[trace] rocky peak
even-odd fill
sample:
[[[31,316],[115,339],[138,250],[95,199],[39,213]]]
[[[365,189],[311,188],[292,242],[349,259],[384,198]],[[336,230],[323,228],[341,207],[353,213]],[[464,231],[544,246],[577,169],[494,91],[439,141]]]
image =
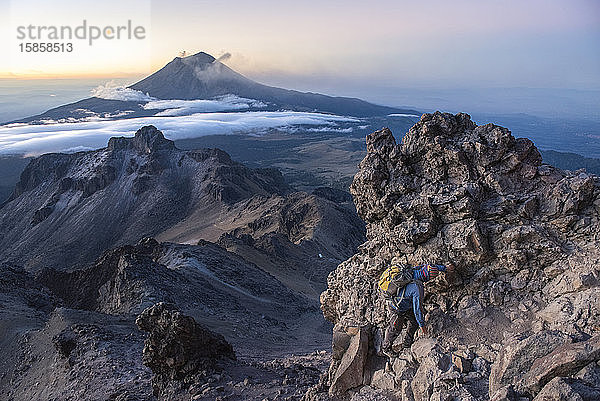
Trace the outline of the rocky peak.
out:
[[[349,395],[352,388],[369,387],[365,391],[388,391],[403,399],[428,400],[452,397],[462,399],[488,399],[503,391],[532,397],[553,378],[573,375],[584,365],[599,358],[587,355],[566,370],[557,369],[544,372],[543,384],[536,370],[527,376],[530,384],[518,383],[518,372],[526,372],[537,358],[543,358],[561,345],[585,341],[595,334],[600,321],[600,313],[588,313],[600,299],[600,216],[600,179],[582,172],[567,172],[542,163],[538,150],[529,139],[514,137],[508,129],[491,124],[476,126],[467,114],[436,113],[423,115],[398,145],[388,128],[367,136],[367,153],[350,188],[359,214],[367,222],[367,240],[353,257],[341,264],[328,278],[328,288],[321,296],[321,307],[327,319],[334,323],[334,355],[329,376],[330,394]],[[410,264],[455,262],[458,271],[453,277],[443,275],[426,285],[427,322],[432,338],[408,351],[396,344],[404,359],[392,358],[393,371],[378,369],[382,361],[375,356],[376,346],[387,323],[385,303],[376,286],[377,279],[394,256]],[[548,364],[549,357],[535,365]],[[451,387],[457,377],[461,385]],[[471,362],[478,367],[464,368]]]
[[[176,149],[174,142],[165,138],[162,132],[154,126],[150,125],[141,128],[136,132],[134,138],[120,137],[113,137],[109,139],[108,149],[112,151],[132,149],[142,154],[150,154],[157,151],[164,150],[172,150]]]
[[[201,51],[195,54],[186,57],[180,58],[175,58],[181,60],[185,63],[189,65],[196,66],[209,65],[217,60],[211,55]]]
[[[236,358],[233,348],[221,335],[214,333],[197,323],[192,317],[184,315],[174,305],[161,302],[146,309],[137,317],[136,322],[139,329],[149,333],[143,352],[143,363],[153,371],[154,375],[152,382],[155,395],[161,399],[172,399],[173,395],[193,383],[204,382],[217,369],[220,360],[232,360]]]

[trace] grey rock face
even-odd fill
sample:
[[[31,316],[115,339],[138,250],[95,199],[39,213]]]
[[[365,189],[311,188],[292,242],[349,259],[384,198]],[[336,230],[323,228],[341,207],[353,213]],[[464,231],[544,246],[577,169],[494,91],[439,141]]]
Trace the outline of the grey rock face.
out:
[[[364,368],[368,351],[369,335],[369,331],[368,327],[336,327],[333,340],[333,360],[336,368],[330,370],[333,374],[331,385],[329,389],[329,395],[334,396],[346,393],[349,389],[353,389],[361,386],[364,381]]]
[[[177,224],[184,224],[190,218],[198,228],[209,221],[220,208],[258,195],[269,196],[284,194],[288,190],[280,173],[274,170],[250,169],[231,160],[226,153],[216,149],[185,151],[176,149],[173,142],[164,138],[163,134],[152,125],[138,130],[133,138],[112,138],[107,148],[94,151],[71,154],[47,154],[32,160],[23,173],[11,197],[0,209],[0,256],[33,270],[46,266],[62,269],[91,262],[107,249],[163,233]]]
[[[387,128],[367,136],[367,153],[350,188],[358,211],[367,224],[367,240],[354,255],[328,276],[328,289],[321,294],[321,308],[326,318],[336,324],[386,326],[385,305],[376,287],[377,278],[395,255],[410,264],[455,262],[458,270],[453,277],[442,275],[426,285],[427,324],[439,345],[435,352],[417,358],[418,369],[412,378],[412,394],[416,400],[447,399],[453,397],[482,400],[490,398],[503,387],[514,385],[537,363],[561,345],[575,342],[573,346],[595,334],[600,316],[597,306],[600,290],[598,286],[600,247],[600,180],[593,175],[563,171],[542,163],[539,153],[530,140],[513,137],[508,129],[489,124],[478,127],[467,114],[424,114],[399,145]],[[447,363],[456,349],[473,351],[474,371],[470,372]],[[545,384],[557,375],[570,375],[552,364],[551,374],[544,376]],[[539,385],[529,395],[534,397]]]
[[[135,323],[141,330],[149,333],[143,352],[143,363],[151,369],[154,374],[152,381],[155,396],[162,398],[169,398],[168,392],[173,391],[174,382],[179,382],[184,388],[193,383],[198,383],[200,377],[207,377],[215,372],[220,359],[235,359],[233,348],[221,335],[212,332],[195,322],[192,317],[184,315],[173,305],[162,303],[158,303],[140,313]]]
[[[578,380],[559,377],[555,377],[537,394],[533,401],[592,401],[600,399],[600,389],[594,386],[590,386]]]
[[[569,336],[560,332],[543,331],[527,337],[521,340],[512,338],[506,341],[497,361],[493,366],[490,374],[489,383],[489,393],[493,394],[502,387],[511,384],[518,377],[520,377],[531,368],[534,361],[538,358],[546,355],[561,345],[572,342]]]
[[[525,376],[519,381],[519,386],[522,391],[532,394],[539,392],[545,384],[555,377],[568,377],[574,375],[583,367],[600,359],[600,335],[596,335],[588,340],[573,344],[564,345],[555,349],[550,353],[537,359],[533,364]],[[591,374],[587,376],[592,385],[596,385],[596,374]]]

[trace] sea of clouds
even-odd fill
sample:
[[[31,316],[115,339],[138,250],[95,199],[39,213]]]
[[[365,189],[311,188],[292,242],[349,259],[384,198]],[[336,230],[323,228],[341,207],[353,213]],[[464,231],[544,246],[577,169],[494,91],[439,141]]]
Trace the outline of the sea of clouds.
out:
[[[78,110],[83,117],[70,117],[57,120],[45,119],[31,124],[19,123],[0,126],[0,154],[21,154],[33,156],[51,152],[72,152],[95,149],[105,147],[110,137],[117,136],[132,136],[141,126],[154,125],[164,133],[166,137],[173,140],[212,135],[243,133],[253,135],[260,135],[270,129],[287,129],[294,133],[302,126],[308,132],[329,132],[352,133],[352,128],[339,128],[339,123],[355,123],[361,121],[355,118],[319,113],[284,111],[267,111],[259,110],[269,105],[257,100],[230,95],[204,100],[158,99],[136,90],[109,82],[91,90],[91,95],[99,98],[139,103],[145,110],[158,110],[154,116],[126,118],[132,111],[98,114],[84,109]]]
[[[215,99],[207,100],[202,99],[194,100],[153,100],[143,105],[143,108],[149,110],[164,110],[157,113],[156,116],[177,116],[205,112],[214,112],[236,110],[240,110],[252,108],[263,108],[268,105],[257,100],[244,98],[233,95],[227,95]]]
[[[57,122],[47,121],[43,124],[13,124],[0,126],[0,154],[15,154],[36,155],[52,152],[75,151],[104,148],[111,136],[132,136],[141,126],[154,125],[164,133],[167,138],[174,140],[210,135],[242,133],[255,134],[276,128],[282,129],[301,126],[334,128],[340,123],[353,123],[361,121],[356,118],[316,113],[285,111],[270,112],[264,111],[247,111],[245,112],[229,112],[195,113],[187,115],[168,115],[122,119],[113,119],[73,122]],[[169,106],[175,105],[177,101],[165,101],[172,102]]]

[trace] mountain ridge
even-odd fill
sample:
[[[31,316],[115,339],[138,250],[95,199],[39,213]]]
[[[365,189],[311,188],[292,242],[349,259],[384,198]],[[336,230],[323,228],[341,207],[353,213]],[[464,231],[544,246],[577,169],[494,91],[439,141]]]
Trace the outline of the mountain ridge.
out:
[[[286,184],[281,173],[274,168],[249,168],[232,160],[227,153],[215,148],[180,150],[155,127],[147,126],[139,129],[133,137],[112,137],[105,148],[71,154],[48,154],[32,159],[24,170],[9,199],[0,206],[0,257],[34,272],[42,268],[65,270],[91,263],[106,250],[136,242],[145,237],[153,237],[162,242],[194,244],[204,241],[214,242],[256,264],[298,292],[314,300],[324,288],[325,276],[342,260],[348,257],[364,239],[364,227],[348,198],[331,189],[324,188],[312,194],[295,190]],[[344,229],[339,231],[331,229],[335,225]]]
[[[34,266],[43,263],[65,266],[71,255],[74,259],[69,262],[83,261],[88,262],[99,255],[101,250],[156,234],[184,218],[193,208],[217,212],[221,207],[258,194],[269,195],[285,193],[289,190],[278,171],[271,169],[249,169],[231,160],[227,154],[217,149],[203,149],[192,151],[180,151],[152,125],[138,130],[133,138],[112,138],[105,149],[69,154],[47,154],[34,159],[26,167],[10,198],[0,207],[0,237],[4,247],[3,256],[9,259],[27,258]],[[43,255],[43,259],[35,261],[35,255]],[[76,237],[72,232],[73,228],[80,233]]]
[[[211,99],[226,95],[231,95],[260,101],[267,104],[255,110],[269,111],[286,110],[310,112],[318,112],[359,117],[383,116],[394,113],[419,114],[413,109],[377,105],[355,98],[330,96],[311,92],[303,92],[269,86],[254,81],[233,70],[207,53],[201,52],[185,57],[176,57],[160,69],[147,77],[127,87],[160,99],[180,99],[184,100]],[[28,123],[48,119],[77,118],[86,117],[82,110],[90,111],[99,115],[106,114],[117,114],[126,111],[132,111],[125,116],[115,117],[115,119],[151,116],[157,113],[157,110],[146,110],[140,105],[141,101],[126,101],[92,97],[72,103],[53,108],[43,113],[10,122],[14,123]]]
[[[331,363],[326,382],[311,392],[307,400],[319,400],[319,393],[328,393],[332,398],[375,399],[379,396],[393,399],[422,401],[446,399],[491,400],[522,400],[597,399],[599,380],[587,375],[600,372],[600,314],[596,306],[600,301],[600,177],[582,172],[568,172],[543,163],[540,153],[529,139],[513,137],[508,129],[492,124],[477,126],[467,114],[436,113],[423,115],[399,144],[388,128],[377,131],[366,137],[367,151],[350,188],[359,214],[366,222],[368,239],[353,256],[341,264],[328,276],[328,288],[321,296],[321,310],[334,325]],[[378,278],[395,257],[415,267],[424,263],[455,263],[456,273],[442,274],[424,284],[427,334],[419,335],[409,348],[402,345],[402,335],[394,342],[390,359],[380,353],[382,337],[390,320],[385,300],[377,287]]]

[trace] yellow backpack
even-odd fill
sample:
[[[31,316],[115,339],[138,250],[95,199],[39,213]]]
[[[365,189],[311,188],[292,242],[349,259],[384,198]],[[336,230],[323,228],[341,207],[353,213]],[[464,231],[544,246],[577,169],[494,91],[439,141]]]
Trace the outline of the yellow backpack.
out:
[[[413,281],[413,271],[412,266],[405,264],[401,264],[399,265],[395,264],[388,267],[381,275],[378,282],[378,285],[385,298],[392,298],[398,295],[399,290],[405,287],[409,283]]]

